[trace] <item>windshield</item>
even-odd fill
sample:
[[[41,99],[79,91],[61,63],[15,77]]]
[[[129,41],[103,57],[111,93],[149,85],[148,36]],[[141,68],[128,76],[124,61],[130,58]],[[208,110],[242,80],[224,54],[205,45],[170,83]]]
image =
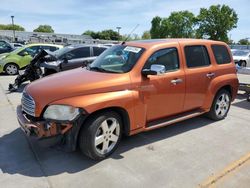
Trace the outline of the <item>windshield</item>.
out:
[[[98,55],[97,59],[87,68],[90,70],[94,70],[103,72],[124,73],[129,72],[133,67],[136,63],[137,61],[140,57],[144,50],[143,48],[129,46],[121,45],[116,45],[104,51],[99,57]]]
[[[235,56],[247,56],[249,52],[247,51],[242,51],[236,50],[238,51],[234,51],[231,53]]]

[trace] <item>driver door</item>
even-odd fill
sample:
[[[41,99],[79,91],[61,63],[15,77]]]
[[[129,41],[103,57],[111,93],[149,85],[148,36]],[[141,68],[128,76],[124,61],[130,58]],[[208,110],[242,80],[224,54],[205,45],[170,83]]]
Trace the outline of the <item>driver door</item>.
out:
[[[21,57],[20,58],[19,63],[20,67],[23,67],[29,64],[35,55],[39,52],[40,46],[31,46],[33,47],[28,47],[23,50],[17,54]]]
[[[167,48],[159,50],[153,53],[144,65],[143,69],[150,69],[151,65],[155,64],[160,65],[164,65],[166,69],[166,72],[160,75],[151,75],[146,78],[142,81],[141,91],[144,96],[145,103],[147,107],[147,122],[149,122],[161,118],[177,114],[182,112],[184,103],[185,91],[185,75],[179,61],[181,59],[178,54],[178,48],[174,47],[172,48]],[[179,80],[179,82],[175,83],[176,80]]]

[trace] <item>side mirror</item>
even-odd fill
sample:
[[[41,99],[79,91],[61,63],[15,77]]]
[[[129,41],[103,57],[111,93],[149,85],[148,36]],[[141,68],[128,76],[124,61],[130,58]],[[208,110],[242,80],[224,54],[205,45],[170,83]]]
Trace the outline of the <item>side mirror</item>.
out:
[[[63,64],[67,64],[68,63],[68,59],[67,58],[63,58],[62,61]]]
[[[150,69],[144,69],[143,68],[142,73],[144,76],[153,75],[160,75],[165,73],[166,71],[166,69],[164,65],[160,65],[155,64],[151,65]]]

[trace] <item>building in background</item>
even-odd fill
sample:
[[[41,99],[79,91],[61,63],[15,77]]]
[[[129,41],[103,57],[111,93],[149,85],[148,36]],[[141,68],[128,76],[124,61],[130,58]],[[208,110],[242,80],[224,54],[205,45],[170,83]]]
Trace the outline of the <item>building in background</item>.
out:
[[[64,44],[64,45],[71,44],[93,43],[94,43],[94,41],[91,36],[87,35],[83,35],[65,34],[50,33],[32,32],[20,31],[16,31],[15,34],[15,41],[17,41],[23,43],[36,43],[38,42],[45,43]],[[0,39],[3,39],[9,41],[13,41],[13,31],[11,30],[0,30]]]

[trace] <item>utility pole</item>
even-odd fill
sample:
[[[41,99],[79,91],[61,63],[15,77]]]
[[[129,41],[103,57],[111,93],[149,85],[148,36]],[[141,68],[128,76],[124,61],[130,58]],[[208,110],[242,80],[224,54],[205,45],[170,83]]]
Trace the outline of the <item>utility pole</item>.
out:
[[[250,37],[245,38],[247,39],[247,49],[249,49],[249,41]]]
[[[115,28],[118,30],[118,36],[119,34],[118,38],[118,42],[119,41],[120,35],[120,31],[121,27],[119,26]]]
[[[14,16],[11,16],[12,22],[13,36],[14,38],[13,42],[15,42],[16,41],[15,34],[14,21]]]

